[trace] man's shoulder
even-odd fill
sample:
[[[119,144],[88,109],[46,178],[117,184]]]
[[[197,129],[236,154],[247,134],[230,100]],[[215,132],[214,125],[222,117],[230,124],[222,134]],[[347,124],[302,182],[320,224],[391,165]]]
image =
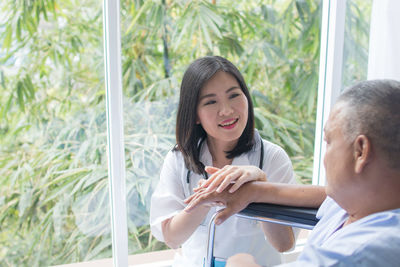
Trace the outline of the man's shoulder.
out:
[[[400,209],[397,210],[385,211],[372,214],[348,225],[339,230],[333,235],[331,240],[327,242],[327,246],[341,247],[339,246],[347,247],[346,250],[348,249],[353,251],[353,256],[359,253],[365,254],[368,250],[371,253],[377,253],[377,251],[386,251],[386,253],[394,253],[395,251],[400,252]]]
[[[320,266],[396,266],[400,260],[400,224],[396,217],[399,213],[388,212],[388,214],[375,214],[363,221],[355,222],[340,229],[333,233],[323,242],[308,243],[299,259],[307,263],[314,264]]]
[[[354,250],[351,259],[357,266],[398,266],[400,259],[400,224],[397,213],[397,218],[391,216],[393,213],[384,220],[379,220],[381,223],[371,223],[370,227],[361,227],[359,234],[365,237],[357,242],[358,248]]]
[[[391,235],[395,233],[400,233],[400,209],[395,209],[393,210],[388,210],[374,213],[364,217],[355,222],[353,226],[355,228],[362,228],[369,229],[373,232],[380,231],[382,236],[383,233],[386,233],[387,235]],[[396,236],[398,237],[400,241],[400,235]]]

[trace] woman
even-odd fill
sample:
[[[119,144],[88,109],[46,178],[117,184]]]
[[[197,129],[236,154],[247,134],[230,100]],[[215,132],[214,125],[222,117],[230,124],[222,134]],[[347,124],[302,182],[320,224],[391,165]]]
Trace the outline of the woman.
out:
[[[295,183],[294,175],[290,159],[282,148],[263,139],[254,128],[254,113],[250,95],[241,73],[232,63],[222,57],[213,56],[196,59],[187,69],[182,80],[176,126],[176,146],[166,157],[161,171],[159,183],[152,197],[150,219],[151,229],[154,236],[172,248],[182,247],[181,253],[177,255],[173,266],[202,266],[206,251],[207,227],[210,218],[219,208],[218,203],[204,205],[197,207],[189,213],[184,211],[185,205],[184,200],[192,195],[196,187],[209,177],[207,172],[224,177],[223,181],[236,182],[229,190],[234,191],[242,183],[253,180],[265,181],[267,176],[269,182]],[[225,258],[240,252],[246,252],[254,255],[258,263],[268,266],[280,263],[280,256],[277,250],[285,251],[294,245],[294,236],[291,227],[263,223],[263,231],[255,221],[232,217],[217,228],[214,255],[218,257]],[[213,177],[212,181],[219,181],[217,190],[221,190],[228,186],[220,179]],[[238,165],[247,166],[236,170]],[[263,234],[264,229],[267,239]],[[229,177],[225,179],[227,172]]]

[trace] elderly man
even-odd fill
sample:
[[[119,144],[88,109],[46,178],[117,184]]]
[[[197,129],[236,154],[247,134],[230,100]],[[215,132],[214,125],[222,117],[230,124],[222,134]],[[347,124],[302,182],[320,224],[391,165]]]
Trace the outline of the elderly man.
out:
[[[391,80],[374,80],[359,83],[349,89],[342,94],[331,112],[324,130],[327,147],[324,160],[327,184],[325,190],[327,196],[320,207],[317,217],[321,219],[313,230],[303,251],[296,262],[286,264],[285,266],[400,266],[400,82]],[[317,207],[325,197],[322,187],[285,185],[262,182],[247,182],[234,193],[229,193],[228,189],[220,193],[213,191],[201,190],[191,198],[187,209],[188,213],[199,205],[214,203],[221,203],[227,206],[218,216],[218,224],[222,222],[231,215],[239,211],[252,202],[266,202],[280,204]],[[258,266],[250,254],[238,254],[229,259],[227,265],[231,267],[244,266]]]

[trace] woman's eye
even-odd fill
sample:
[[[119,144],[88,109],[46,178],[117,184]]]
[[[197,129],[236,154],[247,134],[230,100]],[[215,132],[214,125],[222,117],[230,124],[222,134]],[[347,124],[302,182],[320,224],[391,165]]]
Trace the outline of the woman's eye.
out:
[[[211,100],[206,102],[205,101],[204,105],[208,105],[216,103],[216,101],[215,100]]]
[[[235,93],[231,95],[230,98],[232,99],[239,96],[241,94],[237,93]]]

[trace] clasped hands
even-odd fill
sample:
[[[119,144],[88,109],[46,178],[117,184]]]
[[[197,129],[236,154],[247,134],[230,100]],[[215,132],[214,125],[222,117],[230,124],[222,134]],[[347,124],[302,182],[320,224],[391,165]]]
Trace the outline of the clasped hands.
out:
[[[184,201],[187,205],[185,211],[190,213],[194,209],[199,206],[225,206],[225,208],[218,213],[215,222],[218,226],[220,224],[232,215],[244,209],[251,202],[251,187],[248,186],[250,181],[267,181],[266,174],[259,168],[255,166],[239,166],[227,165],[221,169],[209,166],[205,168],[205,171],[211,175],[208,180],[200,180],[198,187],[193,190],[196,192]]]

